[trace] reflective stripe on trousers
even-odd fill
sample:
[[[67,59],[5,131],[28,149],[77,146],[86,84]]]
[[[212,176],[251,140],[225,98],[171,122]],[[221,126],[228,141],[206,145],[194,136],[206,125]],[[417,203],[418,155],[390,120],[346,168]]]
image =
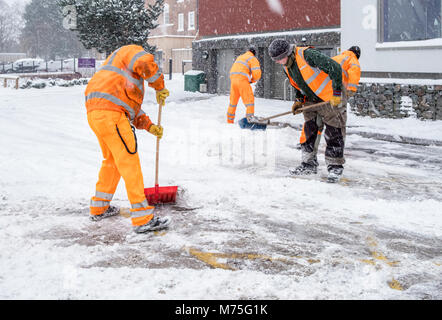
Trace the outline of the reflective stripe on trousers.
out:
[[[153,217],[154,206],[149,206],[147,200],[144,200],[143,202],[132,204],[131,215],[132,225],[135,226],[139,226],[148,223]]]
[[[135,218],[136,223],[151,220],[150,211],[140,212],[149,209],[144,192],[144,184],[138,152],[134,154],[129,154],[122,143],[121,139],[116,130],[116,126],[118,126],[121,136],[131,151],[135,146],[135,139],[129,121],[123,112],[107,110],[93,110],[87,114],[89,125],[96,135],[102,151],[103,159],[96,186],[96,196],[92,198],[91,214],[99,214],[104,213],[108,206],[117,187],[121,177],[123,177],[129,201],[134,205],[132,211],[140,211],[139,216]]]
[[[91,198],[90,205],[90,211],[91,215],[98,215],[102,214],[106,211],[109,206],[110,202],[113,198],[113,194],[112,193],[108,193],[97,191],[96,190],[95,195],[95,196]]]
[[[246,108],[246,116],[254,115],[254,97],[252,88],[248,80],[244,79],[231,78],[230,101],[228,110],[227,119],[230,123],[233,121],[236,111],[236,107],[238,104],[240,97]]]

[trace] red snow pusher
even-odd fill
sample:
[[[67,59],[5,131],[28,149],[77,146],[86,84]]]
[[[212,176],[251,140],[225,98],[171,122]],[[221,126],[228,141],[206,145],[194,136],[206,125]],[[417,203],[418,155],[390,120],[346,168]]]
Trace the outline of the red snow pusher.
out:
[[[156,146],[156,156],[155,187],[151,188],[145,188],[144,191],[146,197],[149,205],[155,205],[161,203],[175,203],[176,201],[177,190],[178,186],[172,186],[160,187],[158,183],[159,161],[159,146],[160,138],[157,137]],[[158,126],[162,125],[161,124],[161,119],[162,105],[159,104],[158,119]]]

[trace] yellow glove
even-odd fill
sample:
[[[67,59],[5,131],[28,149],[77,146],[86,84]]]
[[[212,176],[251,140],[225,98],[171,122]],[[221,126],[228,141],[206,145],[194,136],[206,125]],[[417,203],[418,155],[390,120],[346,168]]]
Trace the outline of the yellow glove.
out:
[[[330,102],[330,105],[334,107],[338,107],[341,103],[341,97],[339,96],[332,96],[332,97],[329,102]]]
[[[302,107],[304,103],[300,101],[295,101],[292,106],[292,112],[294,115],[298,114],[297,109],[301,108]]]
[[[168,96],[169,96],[169,92],[168,89],[164,88],[164,89],[157,91],[156,92],[156,97],[158,104],[162,105],[163,106],[165,105],[165,101]]]
[[[151,125],[149,129],[148,128],[149,133],[150,133],[161,139],[163,135],[163,127],[155,125]]]

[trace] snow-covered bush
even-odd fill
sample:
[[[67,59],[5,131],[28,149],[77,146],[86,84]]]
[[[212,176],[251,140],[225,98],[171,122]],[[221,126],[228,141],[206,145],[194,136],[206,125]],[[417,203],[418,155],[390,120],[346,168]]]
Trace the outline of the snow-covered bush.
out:
[[[32,89],[33,88],[41,89],[46,87],[47,85],[47,83],[46,82],[42,80],[37,80],[39,81],[33,81],[31,85]]]
[[[58,86],[63,87],[69,87],[79,85],[87,85],[89,81],[89,79],[87,78],[83,78],[70,80],[58,79],[54,79],[48,78],[50,79],[40,79],[26,80],[18,87],[21,89],[26,89],[33,88],[42,89],[42,88]]]

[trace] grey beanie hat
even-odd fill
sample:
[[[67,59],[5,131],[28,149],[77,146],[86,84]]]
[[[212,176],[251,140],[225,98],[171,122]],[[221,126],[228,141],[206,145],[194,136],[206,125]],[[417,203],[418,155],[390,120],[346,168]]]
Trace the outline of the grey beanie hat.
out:
[[[289,44],[286,40],[282,39],[274,39],[268,48],[268,52],[270,56],[273,61],[278,61],[290,55],[293,50],[294,46],[294,44]]]

